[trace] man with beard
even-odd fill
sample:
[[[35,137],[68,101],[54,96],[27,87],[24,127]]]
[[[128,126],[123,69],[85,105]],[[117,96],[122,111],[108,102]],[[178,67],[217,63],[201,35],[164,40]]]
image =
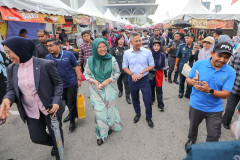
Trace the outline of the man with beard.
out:
[[[166,51],[165,44],[165,39],[161,36],[160,31],[160,29],[156,27],[154,29],[154,36],[152,36],[149,40],[149,49],[152,50],[153,48],[153,41],[156,40],[160,41],[161,45],[160,46],[160,51],[165,54],[165,49]]]
[[[37,33],[38,38],[41,43],[37,45],[36,46],[36,50],[35,48],[36,53],[36,57],[41,58],[42,58],[46,59],[46,55],[50,53],[49,52],[45,45],[46,45],[46,40],[47,40],[49,36],[47,31],[43,30],[38,30]]]
[[[232,67],[227,64],[232,54],[233,49],[231,43],[223,42],[216,45],[211,53],[211,58],[203,60],[197,61],[194,65],[187,79],[187,83],[193,86],[192,92],[189,103],[190,107],[189,112],[190,125],[189,129],[188,140],[185,145],[185,148],[192,144],[196,143],[198,131],[198,127],[204,118],[206,122],[207,134],[207,142],[218,142],[221,134],[221,127],[223,107],[223,103],[222,99],[227,99],[233,87],[236,75],[235,71]]]

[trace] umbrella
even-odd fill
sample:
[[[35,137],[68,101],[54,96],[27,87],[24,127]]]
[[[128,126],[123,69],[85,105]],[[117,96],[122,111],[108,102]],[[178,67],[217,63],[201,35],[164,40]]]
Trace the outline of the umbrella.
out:
[[[133,29],[135,27],[131,25],[126,25],[125,28],[129,29]]]
[[[190,27],[192,26],[192,24],[188,22],[183,20],[178,20],[180,21],[175,21],[172,25],[172,26],[181,28]]]

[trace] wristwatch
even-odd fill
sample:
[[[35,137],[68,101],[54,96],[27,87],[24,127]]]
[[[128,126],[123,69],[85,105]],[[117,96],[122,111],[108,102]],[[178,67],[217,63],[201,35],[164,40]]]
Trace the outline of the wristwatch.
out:
[[[210,89],[209,94],[213,94],[214,92],[214,90],[212,89]]]
[[[132,76],[134,73],[133,72],[129,75]]]

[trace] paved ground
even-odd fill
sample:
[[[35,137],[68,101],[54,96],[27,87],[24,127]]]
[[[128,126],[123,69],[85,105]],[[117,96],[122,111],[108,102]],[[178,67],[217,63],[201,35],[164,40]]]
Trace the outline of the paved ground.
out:
[[[184,144],[187,139],[188,128],[189,124],[188,115],[188,98],[179,99],[177,98],[178,90],[178,86],[174,84],[164,83],[164,100],[166,111],[163,113],[159,112],[155,103],[153,107],[153,121],[155,125],[153,129],[149,128],[146,122],[144,112],[142,112],[142,116],[140,120],[137,124],[133,124],[133,118],[135,115],[132,105],[128,105],[123,97],[118,100],[118,106],[123,126],[123,130],[117,133],[113,133],[102,146],[98,146],[96,142],[95,129],[93,114],[93,111],[88,98],[88,86],[85,81],[83,87],[83,92],[86,98],[86,111],[87,117],[76,122],[77,128],[72,134],[68,130],[69,123],[63,125],[64,134],[65,140],[65,151],[67,160],[146,160],[176,160],[183,159],[186,155],[184,149]],[[0,127],[0,160],[6,160],[11,158],[15,160],[51,160],[55,159],[50,156],[50,147],[33,144],[30,140],[26,124],[22,122],[19,116],[12,115],[8,120],[6,124]],[[204,142],[206,138],[205,120],[201,125],[199,131],[198,142]],[[222,134],[221,141],[230,140],[234,140],[234,137],[230,130],[223,129]],[[64,114],[63,119],[68,114],[68,110]],[[11,110],[17,110],[16,107],[12,107]],[[235,114],[234,120],[238,119]],[[144,106],[142,105],[142,111],[144,111]]]

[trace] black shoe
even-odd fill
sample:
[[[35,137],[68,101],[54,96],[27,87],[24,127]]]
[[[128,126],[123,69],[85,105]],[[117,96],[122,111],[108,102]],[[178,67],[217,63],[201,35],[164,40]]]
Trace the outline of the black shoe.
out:
[[[185,94],[185,98],[186,98],[190,99],[190,95]]]
[[[75,121],[74,123],[72,122],[71,121],[69,128],[69,130],[72,132],[75,128]]]
[[[226,129],[230,129],[230,125],[223,122],[222,123],[223,127]]]
[[[134,123],[137,123],[139,120],[141,115],[139,114],[137,114],[134,118]]]
[[[101,139],[97,139],[97,144],[99,145],[103,144],[103,140]]]
[[[188,140],[185,144],[185,149],[186,151],[187,147],[196,143],[196,141],[194,141]]]
[[[52,147],[51,154],[52,156],[56,156],[56,151],[54,147]]]
[[[152,102],[152,106],[155,102],[155,101],[154,99]]]
[[[173,82],[178,85],[180,83],[176,80],[173,81]]]
[[[127,95],[126,100],[128,104],[132,104],[132,102],[129,96],[128,97]]]
[[[172,83],[172,80],[170,79],[167,81],[170,83]]]
[[[110,129],[109,128],[108,135],[110,135],[114,132],[112,131],[114,130]]]
[[[151,119],[146,119],[148,123],[149,127],[153,128],[154,125]]]
[[[164,108],[159,108],[159,111],[164,112]]]
[[[180,99],[183,98],[183,94],[181,93],[180,92],[178,96]]]
[[[65,123],[69,121],[70,119],[70,115],[69,115],[62,121]]]
[[[122,92],[119,91],[118,97],[122,97]]]

